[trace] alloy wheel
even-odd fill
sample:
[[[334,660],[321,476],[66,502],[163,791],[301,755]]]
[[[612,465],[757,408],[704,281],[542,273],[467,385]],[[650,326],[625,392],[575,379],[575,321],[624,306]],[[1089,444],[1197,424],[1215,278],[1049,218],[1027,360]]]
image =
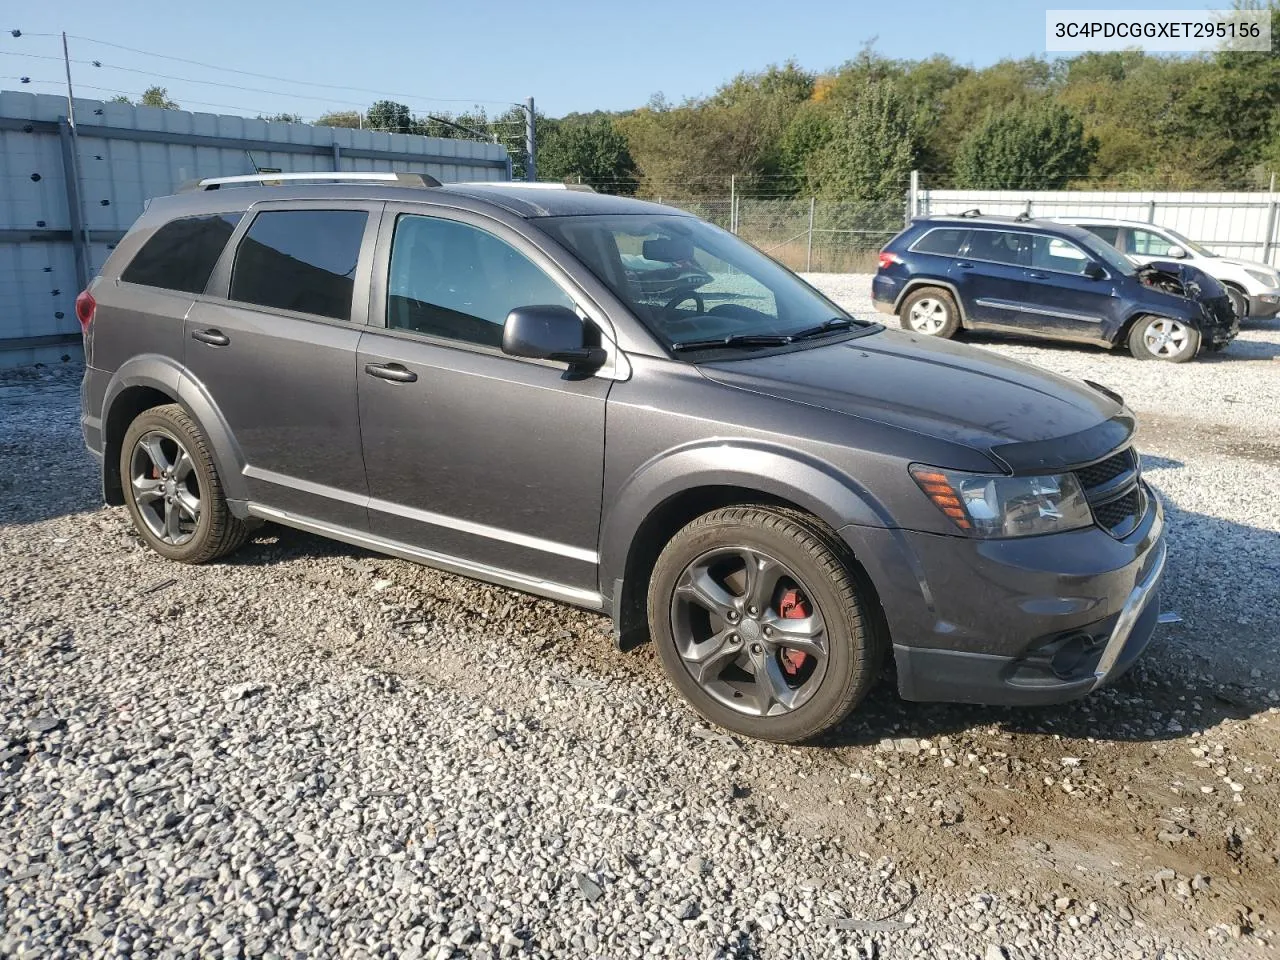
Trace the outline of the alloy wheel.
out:
[[[754,548],[736,545],[707,552],[688,565],[677,580],[671,605],[671,624],[677,650],[692,679],[711,697],[736,712],[758,717],[789,713],[806,703],[822,683],[828,666],[828,637],[825,622],[811,592],[786,564]]]
[[[1171,359],[1181,355],[1189,346],[1191,339],[1189,327],[1179,321],[1167,318],[1160,318],[1153,321],[1143,333],[1144,342],[1151,355],[1164,359]]]
[[[940,301],[931,297],[925,297],[915,302],[910,308],[908,315],[908,320],[911,327],[917,331],[924,334],[933,335],[942,330],[948,319],[947,307]]]
[[[203,510],[197,472],[190,454],[178,439],[166,430],[151,430],[139,438],[130,457],[130,482],[138,513],[152,535],[165,544],[180,546],[192,540]]]

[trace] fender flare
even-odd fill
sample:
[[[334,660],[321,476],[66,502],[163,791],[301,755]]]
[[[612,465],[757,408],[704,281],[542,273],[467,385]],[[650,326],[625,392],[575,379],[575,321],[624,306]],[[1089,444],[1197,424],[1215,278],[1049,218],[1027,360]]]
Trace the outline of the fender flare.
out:
[[[112,376],[105,391],[102,409],[104,426],[110,422],[111,409],[128,388],[143,386],[157,390],[173,399],[195,420],[208,439],[216,468],[227,501],[243,501],[247,499],[247,488],[243,475],[244,457],[225,419],[204,387],[180,364],[171,358],[156,354],[143,354],[126,361]]]
[[[627,564],[638,533],[653,514],[674,498],[701,488],[734,487],[754,490],[766,496],[788,501],[820,518],[835,531],[850,523],[881,527],[894,525],[888,510],[858,480],[826,462],[768,442],[721,438],[701,440],[662,452],[639,467],[611,497],[612,504],[601,525],[600,580],[603,595],[610,596],[617,581],[625,577]]]
[[[950,293],[956,304],[960,315],[959,319],[961,326],[966,326],[968,322],[967,314],[964,304],[957,287],[950,281],[925,278],[913,278],[906,284],[893,304],[893,313],[897,315],[903,301],[915,290],[924,287],[938,287],[946,290]]]

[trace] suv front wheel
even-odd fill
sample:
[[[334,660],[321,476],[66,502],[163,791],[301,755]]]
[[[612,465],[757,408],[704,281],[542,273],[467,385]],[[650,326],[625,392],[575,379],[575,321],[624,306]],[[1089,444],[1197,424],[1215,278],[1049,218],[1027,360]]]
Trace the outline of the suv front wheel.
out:
[[[945,338],[952,338],[960,328],[959,311],[953,296],[944,289],[933,287],[924,287],[911,292],[902,303],[899,309],[899,316],[902,327],[907,330],[924,335]]]
[[[1170,318],[1150,315],[1139,318],[1130,330],[1128,344],[1131,352],[1137,359],[1154,359],[1177,363],[1187,362],[1196,356],[1200,345],[1200,332],[1186,322]]]
[[[792,743],[809,740],[841,721],[861,701],[878,675],[884,643],[868,612],[867,601],[843,557],[847,554],[836,537],[816,520],[791,510],[747,506],[723,508],[699,517],[677,533],[660,554],[651,577],[648,602],[650,628],[667,675],[696,710],[711,722],[753,738]]]
[[[192,564],[204,563],[239,548],[248,535],[250,526],[230,513],[204,433],[179,405],[171,404],[147,409],[131,423],[121,444],[120,467],[125,503],[135,527],[148,546],[166,558]]]

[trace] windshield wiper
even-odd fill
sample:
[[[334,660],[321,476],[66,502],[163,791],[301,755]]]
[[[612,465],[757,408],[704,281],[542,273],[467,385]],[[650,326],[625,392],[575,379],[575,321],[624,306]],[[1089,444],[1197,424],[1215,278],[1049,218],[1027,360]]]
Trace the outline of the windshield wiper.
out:
[[[775,334],[738,334],[722,337],[675,342],[670,347],[675,352],[702,349],[767,346],[783,346],[792,342],[792,337]]]
[[[850,328],[853,321],[843,317],[834,317],[821,324],[790,335],[790,339],[794,341],[813,338],[837,331]]]

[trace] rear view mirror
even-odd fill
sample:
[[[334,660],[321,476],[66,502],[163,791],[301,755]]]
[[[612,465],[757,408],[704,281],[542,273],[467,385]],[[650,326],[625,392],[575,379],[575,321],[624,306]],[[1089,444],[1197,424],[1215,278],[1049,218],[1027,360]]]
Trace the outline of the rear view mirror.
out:
[[[1084,272],[1087,277],[1094,280],[1099,280],[1104,279],[1107,275],[1105,270],[1101,265],[1096,262],[1090,262],[1085,268]]]
[[[1181,245],[1173,245],[1169,247],[1166,255],[1171,258],[1176,259],[1182,259],[1187,257],[1187,252]]]
[[[606,359],[606,352],[600,347],[588,346],[585,341],[585,323],[573,310],[560,305],[533,305],[513,309],[508,315],[503,326],[502,349],[507,355],[568,363],[572,367],[598,368]]]
[[[692,242],[683,238],[658,238],[644,241],[642,248],[642,255],[644,259],[653,261],[673,263],[688,261],[694,259],[694,248]]]

